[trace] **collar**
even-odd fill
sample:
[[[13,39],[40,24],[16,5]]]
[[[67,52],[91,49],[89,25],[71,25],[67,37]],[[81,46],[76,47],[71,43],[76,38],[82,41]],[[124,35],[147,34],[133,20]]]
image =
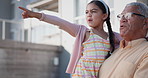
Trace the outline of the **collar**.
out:
[[[146,40],[145,38],[138,38],[140,39],[133,40],[127,43],[129,44],[125,47],[124,46],[125,40],[122,40],[120,43],[120,48],[131,48],[142,43],[143,41],[147,41]]]

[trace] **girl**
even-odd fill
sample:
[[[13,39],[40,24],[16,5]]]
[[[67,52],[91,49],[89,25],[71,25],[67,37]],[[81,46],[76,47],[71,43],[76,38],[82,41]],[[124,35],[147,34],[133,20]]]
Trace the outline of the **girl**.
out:
[[[33,12],[24,8],[20,7],[18,7],[24,11],[22,14],[23,18],[36,18],[42,21],[46,21],[45,22],[57,25],[61,29],[65,30],[67,32],[71,35],[75,37],[76,37],[75,45],[74,46],[73,53],[70,60],[68,67],[66,71],[68,73],[72,73],[72,77],[75,78],[96,78],[98,75],[99,70],[101,65],[108,56],[115,50],[114,39],[116,42],[119,41],[117,37],[118,36],[117,32],[114,37],[114,33],[112,31],[110,21],[110,12],[108,6],[102,1],[94,0],[89,3],[88,4],[86,8],[86,18],[88,25],[92,28],[90,29],[82,25],[79,25],[71,23],[67,21],[54,16],[48,15],[41,13]],[[103,28],[103,25],[105,21],[108,27],[108,32],[110,33],[105,32]]]

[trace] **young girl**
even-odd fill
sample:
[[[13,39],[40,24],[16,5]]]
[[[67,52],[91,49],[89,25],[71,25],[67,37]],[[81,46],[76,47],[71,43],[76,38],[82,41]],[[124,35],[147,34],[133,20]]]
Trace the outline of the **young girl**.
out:
[[[62,29],[69,33],[71,35],[75,37],[76,37],[75,45],[74,46],[73,53],[70,60],[68,67],[66,71],[67,73],[71,73],[72,74],[72,78],[96,78],[98,75],[99,70],[101,65],[108,56],[111,52],[112,53],[115,48],[114,41],[119,41],[117,37],[118,35],[116,32],[114,36],[114,34],[112,31],[110,21],[110,12],[108,6],[102,1],[95,0],[88,3],[88,4],[86,8],[86,18],[88,25],[92,28],[90,29],[82,25],[80,25],[74,24],[59,18],[54,16],[48,15],[41,13],[33,12],[21,7],[18,7],[24,11],[22,14],[23,18],[32,18],[34,17],[42,21],[48,22],[49,23],[54,24],[60,27],[60,29]],[[108,27],[108,32],[110,33],[105,32],[103,28],[103,25],[105,21]]]

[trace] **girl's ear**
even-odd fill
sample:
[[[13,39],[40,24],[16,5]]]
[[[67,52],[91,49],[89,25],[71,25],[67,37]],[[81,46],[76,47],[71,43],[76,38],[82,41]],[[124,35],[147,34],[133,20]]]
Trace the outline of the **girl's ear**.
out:
[[[108,14],[103,14],[103,20],[106,20],[108,16]]]

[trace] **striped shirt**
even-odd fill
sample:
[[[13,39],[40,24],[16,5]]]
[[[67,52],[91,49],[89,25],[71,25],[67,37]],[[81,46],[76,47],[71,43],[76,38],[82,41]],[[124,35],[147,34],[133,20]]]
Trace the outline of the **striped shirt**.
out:
[[[104,61],[106,56],[108,53],[109,50],[110,52],[110,47],[109,40],[106,40],[95,34],[91,31],[90,30],[90,35],[88,39],[88,40],[83,43],[83,49],[82,56],[78,62],[76,68],[75,72],[72,76],[72,78],[96,78],[98,74],[100,67]]]

